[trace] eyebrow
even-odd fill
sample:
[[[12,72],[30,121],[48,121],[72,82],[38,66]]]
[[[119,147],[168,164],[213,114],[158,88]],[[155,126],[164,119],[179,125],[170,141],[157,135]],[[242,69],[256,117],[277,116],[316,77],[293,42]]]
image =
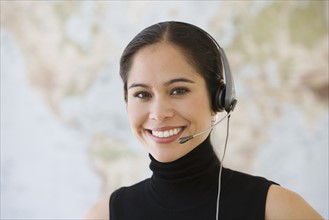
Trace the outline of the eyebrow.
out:
[[[176,79],[172,79],[168,81],[163,84],[164,86],[168,86],[168,85],[180,82],[192,83],[194,84],[196,83],[192,80],[185,78],[174,78]],[[148,88],[149,86],[145,84],[141,83],[134,83],[127,88],[129,89],[136,87],[139,87]]]

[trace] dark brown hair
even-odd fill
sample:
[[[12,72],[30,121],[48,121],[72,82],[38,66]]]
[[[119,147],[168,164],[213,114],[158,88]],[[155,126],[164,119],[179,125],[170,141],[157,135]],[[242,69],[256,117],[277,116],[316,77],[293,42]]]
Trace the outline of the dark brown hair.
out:
[[[212,100],[217,90],[223,83],[223,78],[222,63],[217,43],[215,41],[210,35],[201,29],[193,25],[187,23],[172,21],[168,21],[155,24],[144,29],[134,37],[124,50],[120,60],[120,74],[124,84],[124,90],[125,100],[127,97],[127,82],[131,65],[132,67],[133,57],[140,49],[150,45],[164,41],[171,43],[181,49],[181,50],[191,64],[195,69],[205,80],[210,100]]]

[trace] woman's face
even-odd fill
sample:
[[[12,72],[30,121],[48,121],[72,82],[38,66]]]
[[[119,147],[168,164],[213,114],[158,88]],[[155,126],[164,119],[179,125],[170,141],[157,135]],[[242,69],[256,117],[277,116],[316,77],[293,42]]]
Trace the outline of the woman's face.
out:
[[[175,46],[166,42],[162,42],[147,46],[138,51],[134,56],[127,83],[127,102],[128,116],[131,128],[134,134],[154,158],[161,162],[171,162],[185,155],[206,139],[210,132],[198,136],[183,144],[179,144],[178,138],[195,134],[211,126],[211,117],[215,114],[211,109],[205,82],[201,75],[190,65],[182,52]]]

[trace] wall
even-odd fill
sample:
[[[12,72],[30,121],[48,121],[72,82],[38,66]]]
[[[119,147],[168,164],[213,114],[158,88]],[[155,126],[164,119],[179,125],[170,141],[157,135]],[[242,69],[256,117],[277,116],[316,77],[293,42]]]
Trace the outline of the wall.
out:
[[[202,27],[214,36],[225,50],[229,58],[236,85],[238,104],[231,118],[230,137],[225,163],[229,167],[257,175],[261,175],[299,193],[323,215],[328,218],[328,12],[328,1],[8,1],[2,0],[1,8],[1,219],[42,219],[46,218],[65,219],[80,219],[88,208],[103,194],[109,194],[118,187],[131,184],[149,176],[147,152],[134,139],[129,128],[118,70],[118,64],[121,53],[125,46],[142,28],[157,22],[167,20],[182,20]],[[218,152],[222,152],[225,128],[224,124],[215,129],[214,141]]]

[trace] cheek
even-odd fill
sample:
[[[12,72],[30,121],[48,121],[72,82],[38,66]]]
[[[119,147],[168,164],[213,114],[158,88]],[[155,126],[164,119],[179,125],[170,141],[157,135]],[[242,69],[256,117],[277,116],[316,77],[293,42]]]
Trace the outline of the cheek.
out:
[[[128,101],[127,106],[127,111],[129,123],[131,127],[133,130],[137,129],[142,126],[147,117],[147,115],[143,106],[140,106],[133,103],[129,103]]]
[[[208,96],[205,95],[207,94],[201,93],[197,94],[197,95],[190,99],[188,99],[180,106],[183,106],[183,110],[189,112],[194,115],[197,114],[198,114],[202,117],[201,113],[202,115],[206,114],[206,115],[210,114],[211,116],[211,111],[212,113],[210,102]]]
[[[199,96],[194,99],[186,103],[185,114],[186,116],[191,118],[196,123],[198,127],[202,127],[209,126],[210,123],[211,125],[211,120],[212,112],[209,101],[206,97],[207,96]]]

